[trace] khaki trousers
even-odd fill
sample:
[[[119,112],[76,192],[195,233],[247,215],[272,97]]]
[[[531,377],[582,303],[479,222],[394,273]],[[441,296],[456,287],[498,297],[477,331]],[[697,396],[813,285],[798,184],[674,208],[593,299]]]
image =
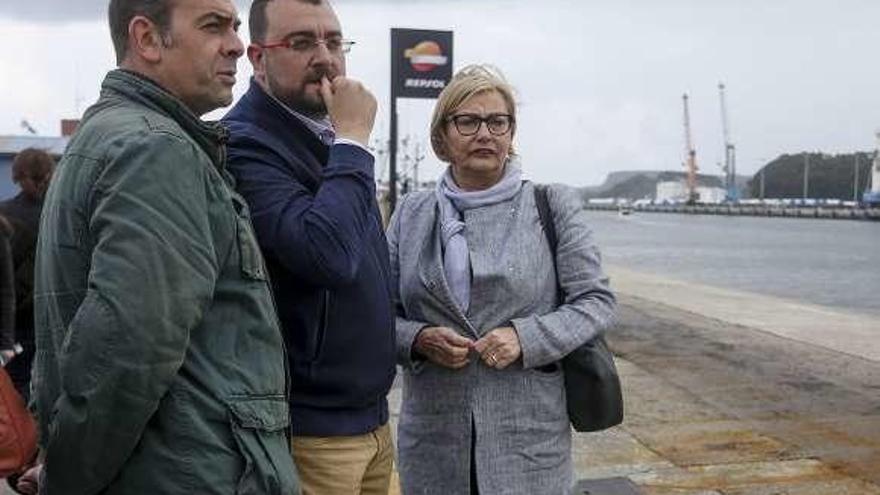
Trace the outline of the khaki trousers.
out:
[[[302,489],[302,495],[388,495],[394,456],[389,424],[387,423],[374,431],[363,435],[334,437],[293,437],[291,443],[292,451]]]

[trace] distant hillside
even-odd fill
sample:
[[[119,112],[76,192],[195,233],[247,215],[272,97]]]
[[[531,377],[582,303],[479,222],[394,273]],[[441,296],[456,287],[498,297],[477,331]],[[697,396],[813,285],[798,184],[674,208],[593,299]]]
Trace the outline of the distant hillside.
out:
[[[855,162],[858,155],[859,169],[857,189],[859,198],[869,184],[871,163],[873,159],[873,153],[859,152],[847,154],[833,155],[817,153],[784,154],[770,162],[751,178],[749,189],[753,197],[760,197],[761,173],[764,172],[764,198],[802,198],[804,193],[805,157],[809,156],[809,189],[807,197],[817,199],[829,199],[852,200],[855,178]]]
[[[604,198],[623,198],[634,200],[646,198],[651,199],[655,197],[657,184],[661,182],[676,181],[686,181],[686,173],[677,171],[623,171],[610,173],[603,184],[597,186],[582,188],[583,199]],[[723,188],[723,181],[721,177],[711,175],[697,174],[698,186]],[[739,183],[747,181],[747,177],[737,181]]]
[[[593,197],[601,197],[605,196],[605,192],[622,183],[638,176],[650,177],[656,179],[659,175],[661,171],[621,171],[608,174],[603,184],[596,186],[588,186],[582,189],[586,196]]]

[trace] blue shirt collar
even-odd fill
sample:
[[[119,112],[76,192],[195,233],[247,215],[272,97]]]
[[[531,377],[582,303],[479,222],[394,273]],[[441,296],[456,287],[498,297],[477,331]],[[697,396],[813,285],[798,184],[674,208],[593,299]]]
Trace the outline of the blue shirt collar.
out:
[[[321,142],[328,146],[333,145],[335,138],[335,132],[330,121],[328,116],[325,115],[322,119],[318,120],[309,117],[291,108],[264,88],[264,92],[272,99],[276,102],[289,113],[300,121],[312,132],[316,135]]]

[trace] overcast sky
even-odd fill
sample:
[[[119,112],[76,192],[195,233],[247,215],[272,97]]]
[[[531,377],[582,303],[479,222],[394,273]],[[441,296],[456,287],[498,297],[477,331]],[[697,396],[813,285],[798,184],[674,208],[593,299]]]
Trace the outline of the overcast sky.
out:
[[[537,180],[587,185],[600,183],[609,171],[638,169],[680,169],[683,153],[682,92],[690,93],[693,132],[701,171],[716,174],[723,154],[717,84],[723,80],[727,86],[732,135],[737,147],[740,173],[750,174],[776,155],[807,150],[834,153],[874,149],[880,113],[880,0],[543,0],[446,0],[398,1],[342,0],[335,2],[346,36],[358,42],[348,59],[349,75],[363,80],[377,94],[381,108],[374,137],[387,140],[391,27],[454,30],[455,66],[486,61],[501,67],[518,91],[520,119],[516,139],[527,175]],[[20,120],[27,119],[42,135],[58,135],[60,119],[75,117],[97,98],[100,80],[115,65],[105,18],[106,0],[0,0],[0,29],[6,46],[0,52],[0,134],[21,134]],[[426,146],[431,100],[400,100],[400,134]],[[420,177],[436,176],[441,167],[429,150]],[[244,93],[251,68],[242,58],[236,94]],[[243,20],[250,2],[238,0]]]

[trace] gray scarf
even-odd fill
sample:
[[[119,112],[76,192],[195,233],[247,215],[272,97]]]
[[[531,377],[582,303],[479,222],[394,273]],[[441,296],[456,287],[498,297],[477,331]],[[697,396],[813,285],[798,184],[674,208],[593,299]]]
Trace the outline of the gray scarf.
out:
[[[478,191],[462,191],[454,181],[450,167],[445,171],[437,185],[435,192],[439,207],[439,217],[442,245],[444,250],[443,261],[447,283],[460,309],[465,314],[469,308],[471,281],[471,271],[467,241],[464,234],[465,224],[462,219],[464,211],[496,204],[509,200],[518,194],[522,186],[520,166],[510,159],[505,166],[505,171],[500,181],[487,189]]]

